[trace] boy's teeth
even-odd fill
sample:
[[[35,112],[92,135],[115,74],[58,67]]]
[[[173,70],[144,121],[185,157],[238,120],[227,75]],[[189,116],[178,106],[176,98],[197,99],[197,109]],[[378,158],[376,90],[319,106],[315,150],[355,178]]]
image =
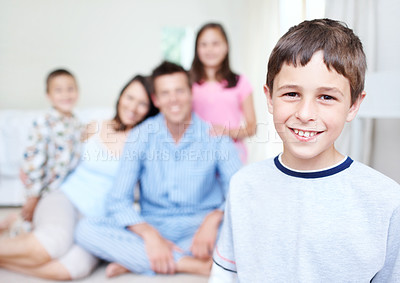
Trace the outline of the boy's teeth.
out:
[[[312,132],[304,131],[296,129],[294,129],[295,134],[298,134],[299,136],[306,137],[310,137],[315,136],[316,132]]]

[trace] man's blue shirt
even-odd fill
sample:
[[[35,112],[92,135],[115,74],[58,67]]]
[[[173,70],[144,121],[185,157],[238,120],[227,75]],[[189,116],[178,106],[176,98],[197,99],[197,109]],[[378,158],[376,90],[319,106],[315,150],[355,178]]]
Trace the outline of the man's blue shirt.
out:
[[[192,113],[191,121],[179,142],[176,144],[167,128],[165,118],[161,113],[156,116],[148,119],[139,126],[135,127],[130,133],[123,152],[115,184],[108,199],[109,216],[113,217],[117,225],[128,226],[143,222],[142,216],[162,216],[169,217],[209,212],[216,209],[224,209],[225,198],[228,191],[230,179],[242,165],[236,149],[231,139],[225,136],[210,136],[209,132],[210,126]],[[133,208],[134,196],[134,187],[138,181],[140,185],[140,213]]]

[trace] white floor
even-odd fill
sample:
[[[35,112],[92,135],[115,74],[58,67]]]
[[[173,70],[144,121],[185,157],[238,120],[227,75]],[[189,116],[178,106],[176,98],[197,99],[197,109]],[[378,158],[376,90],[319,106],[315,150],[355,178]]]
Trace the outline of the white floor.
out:
[[[187,275],[181,274],[169,276],[163,276],[159,275],[151,277],[147,276],[142,276],[129,273],[130,274],[124,274],[120,276],[115,278],[107,279],[104,274],[105,265],[100,265],[91,276],[82,280],[73,281],[76,282],[87,283],[91,282],[96,283],[107,282],[124,283],[122,282],[153,283],[170,283],[174,282],[179,283],[205,283],[208,281],[206,277],[200,276]],[[16,273],[6,270],[0,268],[0,282],[9,283],[37,283],[52,282],[52,281],[35,278]],[[19,209],[13,208],[0,208],[0,220],[9,213],[17,211]]]

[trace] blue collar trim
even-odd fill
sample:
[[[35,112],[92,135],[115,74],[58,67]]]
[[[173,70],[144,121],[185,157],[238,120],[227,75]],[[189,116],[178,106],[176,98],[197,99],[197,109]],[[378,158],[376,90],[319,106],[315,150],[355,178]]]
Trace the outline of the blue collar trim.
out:
[[[345,161],[344,161],[340,164],[332,168],[320,171],[308,172],[304,172],[294,171],[283,166],[279,160],[278,156],[274,157],[274,162],[276,166],[279,170],[285,174],[295,177],[301,178],[312,179],[326,177],[336,174],[348,168],[353,162],[353,160],[349,157],[347,157]]]

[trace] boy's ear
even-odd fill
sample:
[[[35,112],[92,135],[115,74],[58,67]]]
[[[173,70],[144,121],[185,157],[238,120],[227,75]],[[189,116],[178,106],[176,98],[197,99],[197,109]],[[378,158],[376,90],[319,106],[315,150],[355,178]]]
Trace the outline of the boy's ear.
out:
[[[359,97],[350,108],[348,113],[347,116],[346,121],[349,122],[353,120],[356,116],[360,107],[361,104],[366,95],[366,92],[364,91],[363,90],[361,94]]]
[[[267,100],[268,110],[271,113],[269,114],[273,114],[273,105],[271,93],[267,85],[265,84],[263,87],[265,95],[266,95]]]

